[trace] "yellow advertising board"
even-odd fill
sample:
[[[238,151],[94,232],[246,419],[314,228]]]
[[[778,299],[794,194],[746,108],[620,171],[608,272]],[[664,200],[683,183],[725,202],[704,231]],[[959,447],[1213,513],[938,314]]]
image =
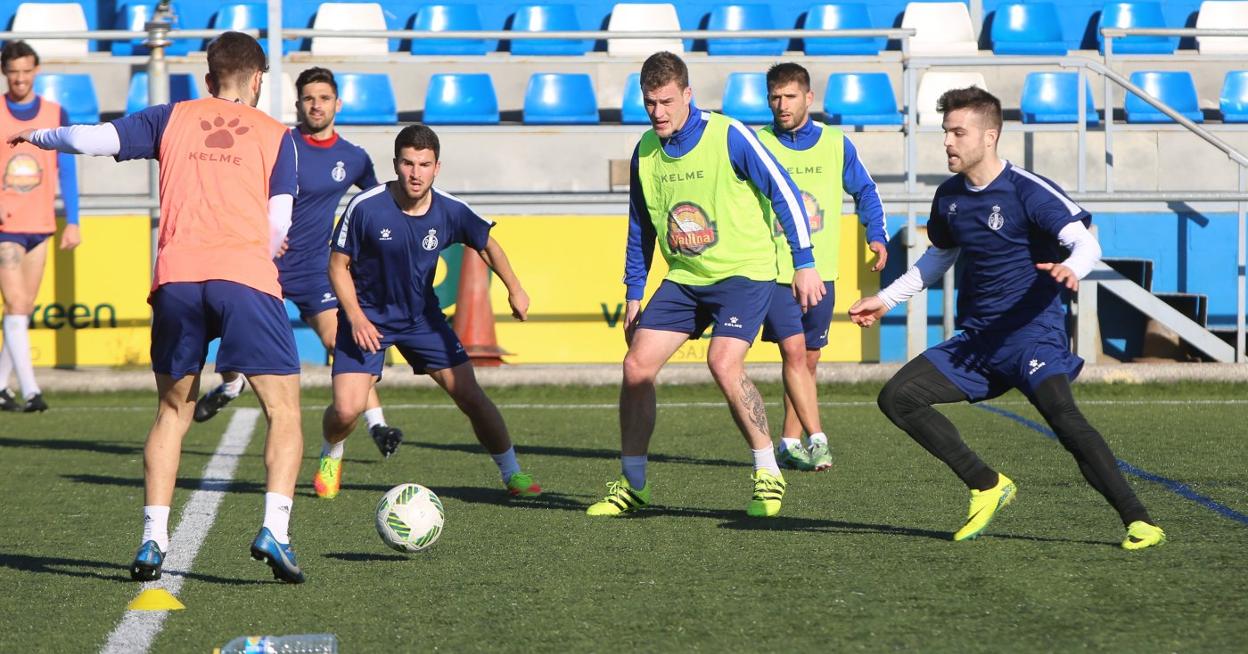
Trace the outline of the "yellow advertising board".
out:
[[[515,354],[504,358],[510,363],[561,363],[620,362],[626,351],[622,326],[625,287],[622,282],[627,219],[619,215],[592,216],[500,216],[492,233],[506,251],[531,300],[530,321],[519,324],[508,315],[506,291],[501,284],[491,284],[491,295],[500,347]],[[865,231],[855,216],[848,215],[841,218],[840,277],[836,284],[835,317],[823,355],[825,361],[879,361],[879,330],[864,330],[849,323],[847,312],[854,300],[878,291],[879,275],[869,271],[872,254],[865,245]],[[671,360],[675,361],[705,361],[709,338],[686,343]],[[759,341],[751,349],[747,361],[774,362],[781,360],[777,346]],[[657,251],[647,287],[647,298],[654,292],[667,269]]]
[[[509,316],[505,288],[492,283],[491,296],[499,345],[513,354],[504,358],[510,363],[596,363],[621,361],[626,350],[622,328],[624,287],[622,278],[627,221],[623,215],[554,215],[546,216],[499,216],[493,234],[506,250],[531,299],[530,320],[519,324]],[[150,306],[146,303],[150,282],[151,230],[147,215],[126,216],[85,216],[81,219],[83,242],[73,253],[60,252],[52,242],[45,275],[31,320],[32,359],[37,366],[112,366],[149,364]],[[869,272],[870,251],[865,248],[863,229],[854,215],[841,218],[841,272],[836,286],[835,317],[823,356],[826,361],[876,361],[879,355],[878,330],[862,330],[849,323],[845,311],[855,299],[878,290],[878,274]],[[447,250],[435,282],[448,315],[454,312],[453,300],[458,278],[458,250]],[[704,361],[709,339],[688,342],[675,356],[674,361]],[[777,347],[761,342],[750,350],[749,361],[780,361]],[[657,287],[667,269],[658,255],[647,286],[647,298]],[[307,361],[325,360],[314,339],[302,339],[300,347],[316,347],[317,352],[300,352]]]

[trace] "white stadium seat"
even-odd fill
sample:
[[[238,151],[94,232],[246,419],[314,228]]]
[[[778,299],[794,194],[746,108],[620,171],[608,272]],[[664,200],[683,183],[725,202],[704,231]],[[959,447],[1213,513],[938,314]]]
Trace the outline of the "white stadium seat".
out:
[[[1248,29],[1248,1],[1207,1],[1201,3],[1195,26],[1198,29]],[[1200,54],[1248,54],[1248,37],[1209,37],[1197,36],[1196,40]]]
[[[916,104],[918,111],[919,124],[928,125],[937,125],[941,124],[943,117],[936,109],[938,99],[945,92],[951,89],[963,88],[974,86],[987,90],[985,79],[981,73],[973,72],[933,72],[924,73],[919,83]]]
[[[965,55],[978,53],[978,44],[967,6],[961,2],[911,2],[906,5],[901,27],[916,29],[916,35],[910,39],[910,55]]]
[[[284,93],[280,116],[273,116],[271,104],[272,90],[270,73],[265,72],[263,76],[260,96],[256,107],[284,124],[293,125],[297,122],[297,116],[295,108],[296,99],[296,90],[291,76],[284,71],[281,76]]]
[[[321,3],[318,8],[313,24],[313,29],[324,30],[387,30],[381,3]],[[389,51],[388,40],[384,38],[313,37],[311,47],[312,55],[386,55]]]
[[[608,24],[608,31],[620,32],[633,31],[676,31],[681,29],[675,6],[669,3],[649,4],[622,3],[614,5]],[[608,39],[608,54],[616,56],[648,56],[653,53],[664,50],[679,54],[684,52],[683,40],[677,39]]]
[[[77,3],[22,3],[18,7],[13,20],[12,31],[17,32],[77,31],[85,32],[88,28],[85,13],[82,6]],[[88,53],[88,41],[84,39],[28,39],[27,41],[42,58],[53,57],[86,57]]]

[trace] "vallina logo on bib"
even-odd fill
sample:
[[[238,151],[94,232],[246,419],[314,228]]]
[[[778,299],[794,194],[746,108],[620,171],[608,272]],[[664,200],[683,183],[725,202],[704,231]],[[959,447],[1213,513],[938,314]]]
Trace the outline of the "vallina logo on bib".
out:
[[[825,222],[823,210],[815,197],[806,191],[801,191],[801,196],[803,203],[809,222],[809,231],[811,235],[822,230]],[[784,233],[782,223],[778,220],[774,220],[774,236],[782,236]]]
[[[718,236],[715,224],[706,214],[701,207],[691,202],[679,202],[669,212],[667,237],[669,248],[674,252],[688,256],[697,256],[716,244]]]

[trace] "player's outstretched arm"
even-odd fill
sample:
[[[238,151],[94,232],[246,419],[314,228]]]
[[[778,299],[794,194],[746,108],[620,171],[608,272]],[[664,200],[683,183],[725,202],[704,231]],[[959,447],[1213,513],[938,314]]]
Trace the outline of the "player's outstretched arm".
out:
[[[871,326],[883,316],[889,309],[878,296],[870,296],[859,299],[849,309],[850,320],[855,324],[865,328]]]
[[[479,252],[483,259],[504,284],[508,291],[508,301],[514,318],[521,321],[526,320],[530,302],[529,298],[513,270],[506,254],[499,243],[491,236],[487,242],[486,247]]]
[[[908,271],[876,295],[863,298],[851,306],[849,313],[852,322],[863,327],[869,327],[888,311],[941,279],[945,272],[955,263],[960,252],[959,248],[938,248],[934,246],[929,248]]]
[[[353,339],[360,348],[371,353],[381,349],[380,340],[382,336],[363,312],[359,304],[349,266],[351,257],[341,252],[331,252],[329,266],[329,276],[332,288],[337,296],[341,307],[351,326]]]
[[[117,156],[121,151],[120,138],[115,126],[109,122],[96,125],[79,125],[41,129],[27,129],[9,136],[6,140],[11,147],[27,142],[41,149],[50,150],[72,154],[84,154],[96,156]]]

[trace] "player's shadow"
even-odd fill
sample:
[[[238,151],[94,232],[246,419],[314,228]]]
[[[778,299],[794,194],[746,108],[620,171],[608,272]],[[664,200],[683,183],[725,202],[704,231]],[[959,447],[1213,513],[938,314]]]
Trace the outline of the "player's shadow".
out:
[[[44,574],[52,574],[71,577],[97,579],[132,584],[136,583],[130,578],[128,568],[115,562],[96,561],[58,557],[24,555],[20,554],[0,554],[0,568],[7,568],[21,572]],[[257,579],[234,579],[193,572],[184,573],[178,572],[185,578],[209,583],[234,586],[264,584],[271,582]]]
[[[732,518],[721,524],[719,528],[749,531],[772,531],[829,533],[846,534],[878,534],[925,538],[947,541],[952,541],[952,532],[882,524],[862,523],[836,520],[781,516],[767,519],[751,518],[738,512]],[[1100,546],[1117,544],[1098,541],[1004,533],[993,533],[982,537],[985,538]]]
[[[594,448],[578,448],[558,446],[523,445],[515,447],[520,456],[526,455],[600,459],[616,461],[620,458],[619,449]],[[689,457],[651,452],[648,456],[649,463],[672,463],[692,465],[740,467],[746,464],[740,460],[711,459]],[[479,444],[461,443],[433,443],[421,442],[413,445],[423,448],[481,454],[486,452]]]
[[[350,562],[379,562],[402,561],[409,559],[413,557],[396,554],[383,554],[356,552],[337,552],[324,554],[325,558],[333,559]]]
[[[204,489],[209,490],[226,491],[234,493],[262,493],[266,491],[265,483],[254,481],[194,478],[179,478],[176,482],[177,489],[192,490]],[[83,474],[62,475],[61,477],[73,482],[98,485],[132,487],[144,487],[144,480],[140,477],[122,477],[107,475]]]
[[[143,444],[124,444],[113,441],[53,438],[43,439],[30,439],[6,437],[0,437],[0,449],[5,447],[62,451],[80,451],[103,454],[132,455],[141,454],[143,450]],[[206,452],[190,450],[183,450],[183,455],[200,455],[211,456],[213,452]]]
[[[567,510],[583,512],[588,505],[588,498],[568,495],[546,491],[536,498],[509,497],[501,489],[493,488],[460,486],[456,487],[440,487],[434,488],[434,492],[441,498],[448,498],[472,504],[484,504],[520,508],[533,508]]]

